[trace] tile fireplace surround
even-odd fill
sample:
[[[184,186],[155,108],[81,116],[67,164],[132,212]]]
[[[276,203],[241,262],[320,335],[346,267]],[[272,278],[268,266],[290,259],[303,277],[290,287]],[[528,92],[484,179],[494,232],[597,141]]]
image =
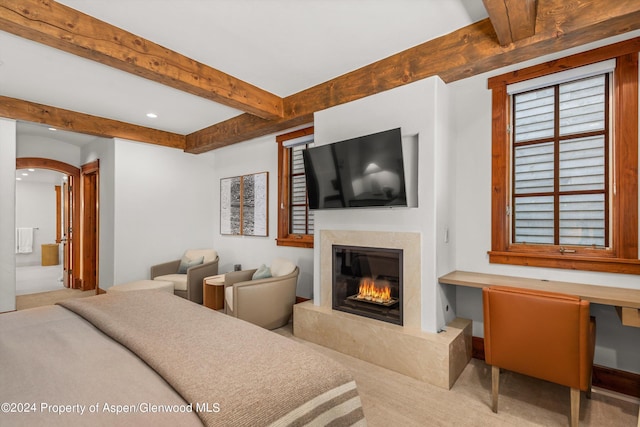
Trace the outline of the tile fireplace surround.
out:
[[[421,239],[420,233],[322,230],[320,234],[320,288],[318,306],[312,301],[294,305],[293,330],[295,336],[395,371],[443,388],[450,388],[471,358],[471,320],[457,318],[447,325],[446,331],[439,333],[429,333],[421,330]],[[332,248],[333,244],[357,246],[403,249],[404,292],[403,299],[404,325],[400,326],[348,313],[332,310]]]

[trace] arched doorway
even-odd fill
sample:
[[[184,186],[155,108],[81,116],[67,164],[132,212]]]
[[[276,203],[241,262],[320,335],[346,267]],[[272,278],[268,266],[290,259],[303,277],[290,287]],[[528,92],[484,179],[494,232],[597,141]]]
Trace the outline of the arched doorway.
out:
[[[98,232],[97,228],[98,220],[98,175],[99,165],[98,161],[92,162],[80,169],[69,164],[55,160],[43,158],[28,157],[16,159],[16,169],[24,169],[29,168],[53,170],[67,175],[69,180],[60,188],[61,195],[63,217],[61,230],[56,237],[56,243],[63,243],[63,282],[66,287],[85,290],[98,289]]]

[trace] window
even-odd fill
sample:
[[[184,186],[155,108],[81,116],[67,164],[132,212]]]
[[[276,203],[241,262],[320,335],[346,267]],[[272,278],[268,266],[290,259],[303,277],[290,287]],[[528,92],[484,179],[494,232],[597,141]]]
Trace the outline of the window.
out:
[[[513,172],[512,199],[512,242],[524,244],[572,245],[608,248],[608,196],[609,192],[608,163],[609,116],[608,73],[524,92],[513,95],[512,168]]]
[[[278,145],[278,231],[277,245],[282,246],[289,246],[313,248],[313,211],[309,211],[306,189],[306,185],[302,153],[304,149],[313,145],[313,127],[307,128],[281,135],[276,138]]]
[[[493,106],[492,153],[492,243],[489,262],[496,263],[640,274],[638,254],[638,52],[631,40],[489,79]],[[586,64],[591,71],[609,67],[608,70],[583,74]]]

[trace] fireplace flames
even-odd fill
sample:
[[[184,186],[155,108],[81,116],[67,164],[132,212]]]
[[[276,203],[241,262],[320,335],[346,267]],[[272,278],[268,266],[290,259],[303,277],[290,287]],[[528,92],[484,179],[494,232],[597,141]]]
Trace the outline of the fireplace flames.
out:
[[[374,280],[370,278],[363,278],[360,282],[359,287],[359,291],[356,298],[360,300],[371,301],[378,303],[388,303],[392,301],[391,295],[391,291],[390,286],[386,284],[378,286]]]

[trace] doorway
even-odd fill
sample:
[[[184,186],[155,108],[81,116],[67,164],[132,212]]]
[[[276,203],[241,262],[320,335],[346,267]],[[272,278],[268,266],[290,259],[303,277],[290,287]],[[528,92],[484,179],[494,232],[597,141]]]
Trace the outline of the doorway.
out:
[[[65,163],[50,159],[30,157],[30,158],[16,158],[16,169],[46,169],[59,172],[67,176],[67,180],[56,191],[60,205],[56,210],[56,224],[60,224],[60,228],[56,230],[56,244],[62,245],[62,277],[64,286],[69,288],[87,290],[98,289],[98,183],[99,165],[97,160],[86,165],[81,169]]]
[[[62,185],[67,179],[67,175],[56,171],[41,169],[31,168],[16,170],[15,200],[16,249],[15,262],[16,283],[15,283],[16,295],[24,295],[63,289],[63,267],[61,262],[62,258],[59,235],[61,227],[60,218]]]

